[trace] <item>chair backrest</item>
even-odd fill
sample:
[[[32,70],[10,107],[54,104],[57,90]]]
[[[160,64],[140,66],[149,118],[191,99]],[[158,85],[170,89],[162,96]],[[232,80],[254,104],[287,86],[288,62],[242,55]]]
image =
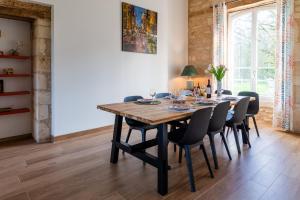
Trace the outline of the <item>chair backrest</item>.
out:
[[[250,97],[247,97],[240,99],[236,104],[234,107],[233,121],[233,123],[240,124],[242,123],[245,118],[247,111],[250,99]]]
[[[230,90],[222,89],[222,94],[227,95],[232,95],[232,92]],[[216,89],[215,94],[217,94],[217,90]]]
[[[144,99],[143,98],[142,96],[128,96],[124,98],[124,102],[131,102],[136,101],[140,99]],[[137,122],[134,120],[129,118],[125,118],[126,123],[129,125],[133,125]]]
[[[203,140],[204,137],[207,133],[208,128],[211,115],[212,111],[212,109],[213,108],[209,107],[194,112],[191,118],[190,122],[186,131],[183,138],[181,139],[180,143],[184,145],[190,145],[195,144]]]
[[[255,100],[254,101],[250,101],[249,104],[247,112],[247,114],[254,114],[254,115],[258,114],[260,105],[259,104],[259,94],[255,92],[247,91],[241,91],[243,92],[239,92],[238,96],[244,96],[255,97]]]
[[[136,101],[140,99],[144,99],[143,98],[142,96],[128,96],[124,98],[124,102],[131,102]]]
[[[230,108],[230,101],[225,101],[220,103],[214,108],[212,117],[211,117],[209,125],[208,132],[214,132],[222,130],[225,124],[228,111]]]
[[[155,97],[156,98],[162,98],[167,97],[171,95],[170,93],[157,93]]]

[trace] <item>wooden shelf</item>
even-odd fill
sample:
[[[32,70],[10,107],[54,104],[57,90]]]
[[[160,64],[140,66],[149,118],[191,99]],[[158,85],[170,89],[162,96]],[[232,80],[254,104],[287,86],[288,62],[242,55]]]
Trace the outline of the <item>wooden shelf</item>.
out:
[[[30,77],[33,75],[29,74],[0,74],[0,77],[4,78],[17,77]]]
[[[19,109],[12,109],[8,111],[2,112],[0,112],[0,116],[7,115],[11,115],[15,114],[24,113],[30,112],[30,109],[26,108],[21,108]]]
[[[0,97],[3,96],[10,96],[25,95],[29,95],[30,93],[30,91],[18,91],[14,92],[6,92],[0,93]]]
[[[22,60],[26,60],[32,58],[29,56],[25,56],[11,55],[0,55],[0,59],[13,59]]]

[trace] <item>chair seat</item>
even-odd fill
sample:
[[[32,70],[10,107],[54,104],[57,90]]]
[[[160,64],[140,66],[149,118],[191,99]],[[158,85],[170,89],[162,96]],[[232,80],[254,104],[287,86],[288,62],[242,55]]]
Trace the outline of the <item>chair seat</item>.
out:
[[[132,129],[141,130],[141,129],[148,130],[157,128],[157,126],[156,125],[152,125],[146,124],[145,123],[130,119],[126,119],[127,123]]]
[[[246,114],[246,117],[254,117],[256,115],[254,114]]]
[[[168,124],[177,128],[185,128],[189,125],[187,125],[187,121],[184,121],[189,119],[185,119],[183,120],[178,121],[180,120],[178,120],[169,122]]]
[[[157,125],[153,125],[143,124],[145,125],[135,126],[129,126],[133,129],[140,130],[144,129],[145,130],[156,129],[159,127]]]
[[[180,142],[183,137],[186,130],[186,128],[181,128],[174,130],[170,132],[169,131],[168,138],[171,142],[181,145],[180,144]]]

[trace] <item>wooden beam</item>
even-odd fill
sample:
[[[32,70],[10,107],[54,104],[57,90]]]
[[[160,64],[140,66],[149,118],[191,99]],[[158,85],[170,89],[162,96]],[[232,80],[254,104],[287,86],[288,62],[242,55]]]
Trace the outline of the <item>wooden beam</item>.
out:
[[[36,18],[46,18],[50,19],[51,17],[51,6],[47,6],[34,3],[31,3],[14,0],[0,0],[0,15],[5,16],[9,16],[23,18],[31,18],[35,19]]]

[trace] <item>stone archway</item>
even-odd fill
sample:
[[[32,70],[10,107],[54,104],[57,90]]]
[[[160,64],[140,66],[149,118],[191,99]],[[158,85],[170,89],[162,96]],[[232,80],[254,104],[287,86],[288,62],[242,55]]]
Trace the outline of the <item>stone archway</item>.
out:
[[[51,109],[52,111],[51,102],[51,10],[51,6],[48,6],[32,3],[23,2],[15,0],[5,0],[0,2],[0,17],[30,21],[32,22],[33,36],[32,47],[33,89],[33,137],[37,143],[47,142],[51,141]]]

